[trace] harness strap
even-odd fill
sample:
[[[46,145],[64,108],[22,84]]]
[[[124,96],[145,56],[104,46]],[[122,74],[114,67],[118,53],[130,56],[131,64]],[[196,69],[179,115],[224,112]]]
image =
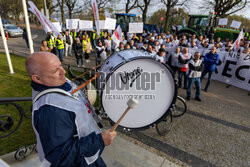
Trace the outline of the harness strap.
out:
[[[34,103],[42,96],[49,93],[60,93],[71,97],[77,100],[79,99],[75,96],[74,96],[70,93],[61,89],[57,88],[50,88],[52,89],[47,89],[37,94],[34,99],[33,102]]]

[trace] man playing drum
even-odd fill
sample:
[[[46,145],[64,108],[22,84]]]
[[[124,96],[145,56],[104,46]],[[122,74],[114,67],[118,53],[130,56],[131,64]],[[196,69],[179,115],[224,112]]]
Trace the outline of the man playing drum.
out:
[[[104,162],[100,156],[105,146],[110,145],[116,135],[116,131],[107,130],[101,131],[96,124],[92,116],[93,108],[89,103],[84,93],[80,91],[76,92],[73,97],[71,92],[77,87],[65,77],[65,71],[56,55],[48,52],[36,52],[29,56],[26,61],[26,70],[31,79],[33,105],[32,116],[32,120],[33,128],[35,132],[37,140],[37,145],[39,156],[43,166],[77,166],[81,167],[86,166],[106,166]]]

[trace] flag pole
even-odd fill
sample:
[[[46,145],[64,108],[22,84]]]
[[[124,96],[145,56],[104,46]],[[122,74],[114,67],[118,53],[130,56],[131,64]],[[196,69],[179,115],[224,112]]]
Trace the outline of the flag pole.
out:
[[[27,34],[29,43],[30,53],[32,54],[34,51],[33,46],[33,42],[32,40],[30,27],[28,14],[27,9],[26,0],[22,0],[23,7],[25,19],[26,29]]]
[[[0,16],[0,29],[3,42],[3,43],[5,50],[6,55],[9,67],[10,73],[10,74],[14,74],[14,73],[11,61],[9,52],[7,43],[5,35],[3,28],[2,20],[1,17],[1,13]]]

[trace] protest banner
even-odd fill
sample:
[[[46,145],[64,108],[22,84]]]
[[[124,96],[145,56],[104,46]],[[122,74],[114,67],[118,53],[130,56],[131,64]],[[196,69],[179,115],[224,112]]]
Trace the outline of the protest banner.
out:
[[[129,33],[142,33],[143,31],[143,23],[129,23]]]
[[[216,71],[215,72],[213,76],[212,74],[212,79],[220,81],[237,87],[250,91],[250,54],[248,55],[241,53],[240,54],[236,52],[218,52],[219,56],[220,54],[220,59],[219,63],[216,67]]]
[[[218,25],[227,25],[228,21],[228,18],[220,18],[219,21]]]
[[[111,18],[111,16],[109,10],[105,10],[105,18]],[[108,32],[111,33],[113,32],[111,31],[115,29],[116,28],[112,29],[108,29]],[[106,23],[105,22],[105,24],[106,24]],[[116,25],[115,24],[115,26],[116,26]]]
[[[235,52],[217,51],[218,56],[219,54],[219,60],[220,58],[218,65],[216,66],[216,70],[212,76],[212,79],[220,81],[246,90],[250,91],[250,54],[247,55],[242,53]],[[189,48],[189,51],[193,56],[196,51],[199,51],[204,57],[211,50],[207,49],[195,49]],[[173,47],[167,47],[165,51],[173,53],[174,51]]]
[[[100,25],[99,19],[99,15],[98,6],[96,2],[96,0],[91,0],[91,4],[93,9],[94,16],[96,29],[98,37],[99,35],[100,37],[100,26],[99,23]]]
[[[105,20],[99,20],[99,28],[101,29],[105,29]]]
[[[58,32],[62,32],[62,28],[61,27],[60,22],[52,22],[52,23],[58,31]]]
[[[78,29],[78,25],[79,19],[66,19],[66,29],[70,29],[70,30],[74,29]]]
[[[241,22],[240,22],[233,20],[230,27],[234,28],[239,29],[241,25]]]
[[[85,20],[79,20],[79,29],[81,30],[92,31],[93,29],[93,21]]]
[[[115,30],[116,24],[116,19],[108,18],[106,18],[105,23],[105,27],[104,25],[105,29],[110,30]]]

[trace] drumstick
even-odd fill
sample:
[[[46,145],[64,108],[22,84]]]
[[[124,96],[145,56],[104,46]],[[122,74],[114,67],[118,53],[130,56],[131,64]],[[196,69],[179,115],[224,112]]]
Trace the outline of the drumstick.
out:
[[[118,126],[127,113],[130,109],[134,109],[138,104],[139,102],[135,99],[130,99],[127,103],[128,106],[124,113],[122,115],[112,128],[111,131],[115,131]]]
[[[92,81],[97,78],[102,74],[100,72],[96,74],[96,75],[86,82],[78,87],[78,88],[72,91],[72,94],[76,93],[76,92],[84,87]]]
[[[100,65],[98,66],[96,66],[89,70],[80,75],[75,78],[72,79],[72,81],[73,81],[78,78],[84,75],[93,70],[98,69],[96,68],[100,67]]]

